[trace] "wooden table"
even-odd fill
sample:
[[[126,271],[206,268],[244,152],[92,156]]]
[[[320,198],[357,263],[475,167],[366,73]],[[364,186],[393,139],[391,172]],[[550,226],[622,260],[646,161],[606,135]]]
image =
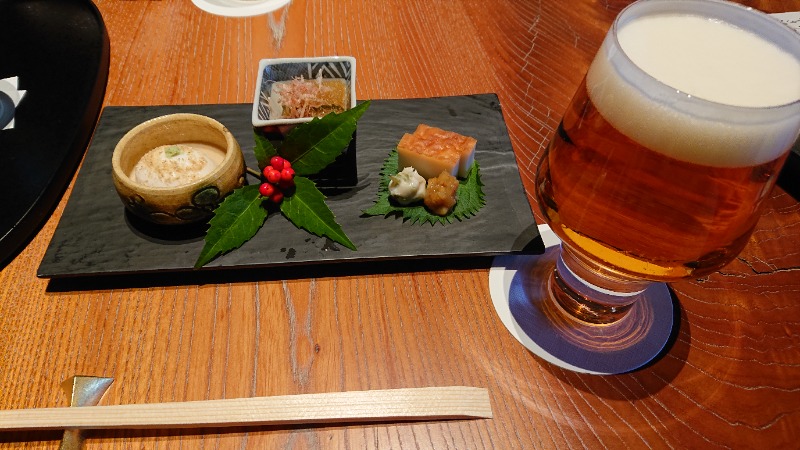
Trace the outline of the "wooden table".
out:
[[[387,448],[432,449],[589,447],[594,448],[768,448],[795,447],[800,441],[800,202],[778,187],[767,201],[764,216],[745,250],[733,263],[709,277],[673,284],[681,313],[680,334],[668,354],[648,368],[630,374],[600,377],[570,373],[540,360],[515,341],[496,316],[488,290],[488,266],[434,271],[207,284],[54,292],[35,275],[70,193],[28,247],[0,272],[0,409],[67,406],[58,384],[74,374],[101,375],[116,379],[101,404],[121,404],[425,386],[469,385],[489,388],[495,419],[362,426],[280,427],[153,431],[103,431],[91,433],[88,448]],[[523,181],[531,199],[533,173],[542,152],[612,20],[628,2],[480,0],[420,1],[295,0],[282,12],[251,18],[223,18],[202,12],[186,0],[96,0],[111,37],[111,67],[104,105],[239,103],[252,101],[259,59],[283,56],[353,55],[358,59],[358,99],[412,98],[493,92],[499,95]],[[59,433],[0,433],[2,448],[55,448]],[[798,1],[742,2],[768,12],[800,11]]]

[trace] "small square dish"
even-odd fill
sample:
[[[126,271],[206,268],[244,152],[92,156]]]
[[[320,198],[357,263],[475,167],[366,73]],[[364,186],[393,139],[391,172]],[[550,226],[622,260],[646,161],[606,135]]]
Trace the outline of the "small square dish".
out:
[[[327,57],[265,59],[260,61],[252,114],[252,123],[254,127],[268,132],[278,130],[284,133],[297,124],[311,121],[313,117],[323,115],[329,112],[339,112],[356,106],[355,82],[356,76],[356,58],[345,56]]]

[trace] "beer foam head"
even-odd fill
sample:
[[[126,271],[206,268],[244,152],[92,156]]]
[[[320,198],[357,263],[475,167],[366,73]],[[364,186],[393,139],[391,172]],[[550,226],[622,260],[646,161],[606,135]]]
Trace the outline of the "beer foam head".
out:
[[[671,2],[649,1],[637,4],[623,12],[606,38],[587,75],[586,84],[590,97],[599,111],[616,129],[642,145],[681,160],[712,166],[737,167],[758,164],[776,159],[796,141],[800,127],[800,36],[769,17],[738,6],[721,2]]]

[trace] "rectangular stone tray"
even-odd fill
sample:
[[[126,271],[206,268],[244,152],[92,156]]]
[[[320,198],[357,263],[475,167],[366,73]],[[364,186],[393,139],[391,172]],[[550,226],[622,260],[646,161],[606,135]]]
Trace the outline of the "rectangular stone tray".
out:
[[[228,127],[239,141],[249,167],[257,167],[253,153],[253,131],[250,121],[251,104],[118,107],[108,107],[104,109],[67,205],[37,273],[39,277],[54,278],[163,272],[197,272],[266,267],[407,260],[403,270],[414,270],[414,260],[487,256],[527,251],[536,240],[538,233],[529,202],[523,187],[498,99],[493,93],[465,96],[394,100],[374,100],[358,124],[356,143],[358,182],[355,187],[337,192],[327,192],[327,203],[358,250],[353,251],[297,228],[280,214],[272,214],[255,237],[238,249],[220,257],[200,269],[192,268],[204,244],[203,229],[175,231],[147,227],[130,217],[115,191],[111,175],[111,156],[116,143],[128,130],[147,119],[170,113],[189,112],[213,117]],[[377,194],[380,168],[403,134],[414,130],[419,122],[475,137],[478,141],[476,155],[484,188],[486,204],[477,215],[467,220],[446,225],[412,224],[395,217],[366,217],[360,212],[373,204]],[[247,176],[250,183],[258,182],[251,176]]]

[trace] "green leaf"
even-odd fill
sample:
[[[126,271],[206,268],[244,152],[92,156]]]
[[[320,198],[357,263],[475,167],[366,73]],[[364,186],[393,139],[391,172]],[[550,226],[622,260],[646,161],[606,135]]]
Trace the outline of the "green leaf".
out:
[[[381,192],[385,191],[388,199],[388,187],[392,176],[397,174],[401,169],[399,166],[399,153],[395,150],[393,150],[386,159],[379,173],[380,177],[379,186]]]
[[[369,216],[382,215],[386,215],[395,212],[400,213],[397,215],[402,215],[401,207],[393,205],[391,202],[388,190],[380,189],[378,193],[378,198],[370,208],[362,211],[362,213]]]
[[[484,186],[480,179],[479,164],[475,161],[468,174],[466,179],[461,181],[457,193],[457,202],[451,214],[457,219],[461,221],[475,215],[485,204],[484,194],[482,188]]]
[[[263,197],[259,194],[258,185],[249,185],[238,189],[226,197],[214,212],[214,216],[209,222],[210,227],[205,236],[205,244],[195,264],[195,269],[203,266],[221,254],[225,253],[237,248],[254,236],[262,226],[267,217],[267,211],[262,206]]]
[[[352,250],[356,250],[356,246],[351,242],[335,219],[334,215],[325,202],[325,196],[320,192],[312,181],[304,177],[296,176],[294,180],[295,184],[295,191],[293,195],[284,198],[280,206],[281,211],[286,218],[291,221],[294,225],[318,236],[324,236]]]
[[[402,206],[393,202],[390,198],[388,187],[390,177],[398,172],[398,157],[396,149],[386,159],[380,173],[380,179],[377,199],[371,207],[361,212],[366,216],[389,216],[402,217],[404,221],[421,224],[428,223],[432,225],[452,223],[454,220],[463,221],[476,214],[486,204],[482,188],[483,184],[480,179],[479,163],[475,161],[466,179],[460,181],[457,193],[457,202],[453,210],[446,216],[433,215],[422,203],[406,206]]]
[[[294,128],[284,140],[279,153],[270,141],[258,132],[254,132],[255,142],[254,151],[260,171],[268,165],[270,159],[278,154],[291,161],[296,174],[294,194],[284,198],[280,208],[284,216],[298,227],[320,236],[324,236],[355,251],[355,246],[346,235],[325,202],[325,197],[312,182],[301,175],[313,175],[326,167],[340,155],[352,138],[358,120],[369,106],[368,101],[340,114],[330,114]],[[258,191],[259,185],[242,187],[230,194],[215,211],[205,238],[205,244],[195,264],[196,269],[201,267],[220,255],[239,247],[254,236],[263,225],[268,213],[262,205],[263,198]],[[257,175],[254,170],[248,169],[250,173]]]
[[[291,161],[292,167],[297,175],[306,176],[315,174],[329,165],[341,154],[348,145],[356,128],[357,121],[369,106],[370,102],[366,101],[353,108],[338,114],[330,113],[320,118],[315,118],[309,122],[298,125],[287,135],[280,149],[281,156]]]
[[[262,170],[266,167],[272,157],[278,155],[277,151],[269,140],[258,132],[254,132],[255,142],[254,152],[259,169]]]

